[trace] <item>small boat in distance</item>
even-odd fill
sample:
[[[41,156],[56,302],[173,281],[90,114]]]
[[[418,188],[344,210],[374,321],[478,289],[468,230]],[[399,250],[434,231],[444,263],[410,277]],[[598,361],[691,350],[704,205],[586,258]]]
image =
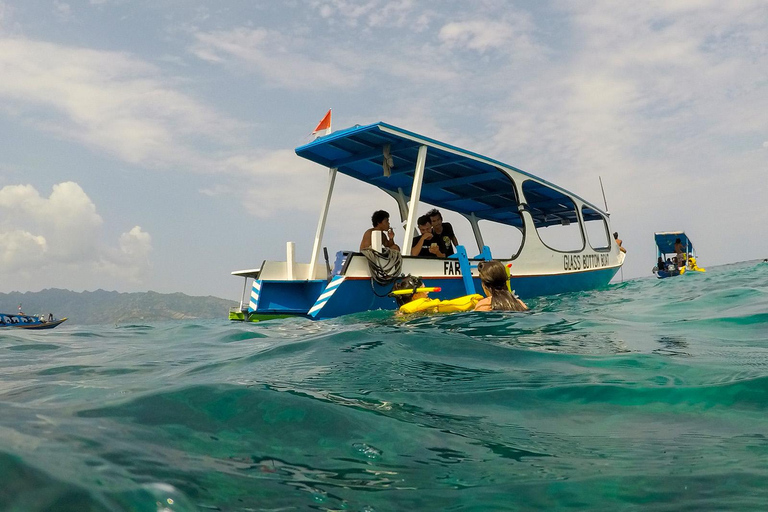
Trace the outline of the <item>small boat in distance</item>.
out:
[[[655,275],[660,279],[682,275],[686,273],[707,272],[704,268],[698,267],[696,259],[696,254],[695,249],[689,237],[682,231],[674,232],[660,232],[654,234],[657,251],[657,263],[652,270]]]
[[[39,330],[42,329],[51,329],[56,327],[68,319],[67,318],[57,319],[50,315],[47,318],[42,315],[38,316],[34,315],[16,314],[10,314],[0,313],[0,329],[5,328],[13,328]]]

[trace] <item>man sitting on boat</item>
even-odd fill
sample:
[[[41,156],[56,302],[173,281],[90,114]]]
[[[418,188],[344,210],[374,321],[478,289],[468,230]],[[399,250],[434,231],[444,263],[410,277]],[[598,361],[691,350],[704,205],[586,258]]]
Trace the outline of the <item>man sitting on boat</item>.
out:
[[[434,235],[429,215],[423,215],[417,219],[418,229],[422,235],[414,237],[412,241],[411,256],[415,256],[431,258],[445,258],[447,253],[441,238]]]
[[[626,249],[622,246],[623,241],[620,238],[619,240],[619,236],[618,232],[613,232],[613,236],[621,252],[626,253]]]
[[[372,248],[372,238],[374,232],[379,232],[382,240],[382,247],[386,247],[392,250],[400,251],[400,247],[394,242],[394,231],[390,226],[389,217],[389,213],[383,210],[380,210],[373,213],[371,220],[374,227],[368,229],[364,234],[360,246],[360,251]]]
[[[452,226],[450,223],[444,223],[440,212],[436,209],[432,209],[427,214],[430,219],[433,232],[439,239],[441,239],[446,250],[444,251],[446,256],[451,256],[454,252],[454,247],[459,245]]]

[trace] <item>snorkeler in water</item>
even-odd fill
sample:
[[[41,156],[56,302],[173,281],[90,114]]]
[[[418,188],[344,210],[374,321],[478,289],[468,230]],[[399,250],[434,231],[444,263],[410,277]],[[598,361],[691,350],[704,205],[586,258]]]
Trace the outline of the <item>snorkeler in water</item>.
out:
[[[399,316],[416,313],[446,313],[471,311],[482,298],[479,294],[468,295],[449,300],[432,299],[428,297],[431,291],[440,292],[442,288],[436,287],[425,287],[422,278],[408,275],[394,284],[392,293],[399,308],[396,314]]]
[[[491,311],[495,310],[510,311],[526,311],[529,309],[525,303],[510,291],[508,284],[509,276],[505,267],[502,263],[496,260],[492,260],[478,263],[478,270],[484,292],[487,296],[477,303],[474,309],[476,311]]]

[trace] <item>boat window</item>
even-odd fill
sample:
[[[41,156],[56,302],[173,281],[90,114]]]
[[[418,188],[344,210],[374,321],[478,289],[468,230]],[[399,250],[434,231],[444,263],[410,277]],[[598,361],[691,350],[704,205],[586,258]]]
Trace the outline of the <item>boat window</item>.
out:
[[[588,241],[591,247],[596,250],[608,250],[610,247],[610,242],[608,225],[604,216],[594,209],[587,206],[582,206],[582,216]]]
[[[536,229],[540,240],[551,249],[562,252],[579,251],[583,249],[585,244],[578,217],[576,205],[570,197],[544,184],[531,180],[526,180],[523,184],[523,192]]]
[[[516,258],[522,248],[524,237],[524,229],[491,221],[482,220],[478,222],[478,226],[482,234],[484,243],[490,247],[492,256],[496,259],[511,259]]]

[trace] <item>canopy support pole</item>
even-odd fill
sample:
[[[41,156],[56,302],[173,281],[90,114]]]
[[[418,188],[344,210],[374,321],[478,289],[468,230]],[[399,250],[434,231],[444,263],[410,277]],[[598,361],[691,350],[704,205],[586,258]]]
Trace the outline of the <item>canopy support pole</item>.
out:
[[[248,282],[248,278],[246,275],[244,278],[244,284],[243,291],[241,295],[240,306],[240,311],[243,311],[243,303],[244,305],[247,289]]]
[[[416,165],[414,172],[414,177],[406,225],[405,238],[402,248],[403,254],[410,255],[411,251],[411,244],[416,223],[416,218],[424,173],[427,150],[426,144],[419,147]]]
[[[485,245],[483,239],[482,234],[479,228],[478,221],[473,211],[468,218],[470,222],[476,241],[478,248],[479,253],[482,253]]]
[[[326,197],[321,211],[313,246],[307,279],[310,280],[314,279],[315,271],[323,236],[333,190],[337,173],[337,168],[329,168],[328,184]]]
[[[405,198],[405,196],[401,187],[398,187],[398,191],[396,199],[397,200],[400,213],[400,222],[401,224],[406,221],[408,214],[408,204]]]

